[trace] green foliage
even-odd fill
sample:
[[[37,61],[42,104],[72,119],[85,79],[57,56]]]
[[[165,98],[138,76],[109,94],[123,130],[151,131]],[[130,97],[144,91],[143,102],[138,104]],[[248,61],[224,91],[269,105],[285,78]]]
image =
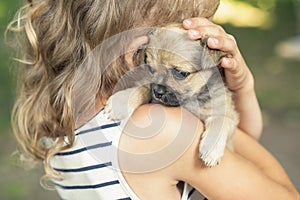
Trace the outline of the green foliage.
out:
[[[22,182],[18,182],[12,181],[14,182],[9,182],[4,185],[5,186],[0,189],[2,190],[0,190],[2,195],[1,195],[3,199],[17,200],[24,199],[24,197],[30,196],[29,195],[29,187],[26,183]]]
[[[277,1],[278,0],[233,0],[235,1],[246,2],[256,7],[260,8],[264,10],[271,10],[275,8]]]
[[[12,55],[9,48],[5,45],[4,40],[4,33],[6,29],[7,25],[12,19],[20,5],[19,1],[2,0],[0,3],[0,73],[0,129],[0,133],[5,133],[9,131],[10,125],[10,114],[12,106],[13,98],[12,79],[11,70],[15,64],[11,59]]]

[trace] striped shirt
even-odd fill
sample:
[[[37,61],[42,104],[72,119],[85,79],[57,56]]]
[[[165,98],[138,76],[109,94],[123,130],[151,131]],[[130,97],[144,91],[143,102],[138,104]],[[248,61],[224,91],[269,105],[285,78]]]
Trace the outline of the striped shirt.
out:
[[[51,166],[60,173],[63,179],[62,181],[54,181],[55,187],[62,200],[80,200],[84,199],[93,200],[140,200],[131,189],[125,180],[119,168],[117,151],[119,141],[123,128],[127,121],[126,119],[119,122],[115,122],[108,120],[103,111],[101,111],[87,123],[75,131],[75,140],[74,144],[71,148],[56,154],[51,161]],[[205,198],[193,188],[187,184],[185,184],[181,200],[203,200]]]

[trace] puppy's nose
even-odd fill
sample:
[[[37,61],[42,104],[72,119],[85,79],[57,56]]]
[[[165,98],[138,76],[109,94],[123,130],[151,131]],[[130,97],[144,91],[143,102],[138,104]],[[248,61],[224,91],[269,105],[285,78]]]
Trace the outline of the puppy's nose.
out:
[[[166,87],[162,85],[157,84],[153,84],[152,87],[154,93],[157,98],[159,98],[166,93]]]

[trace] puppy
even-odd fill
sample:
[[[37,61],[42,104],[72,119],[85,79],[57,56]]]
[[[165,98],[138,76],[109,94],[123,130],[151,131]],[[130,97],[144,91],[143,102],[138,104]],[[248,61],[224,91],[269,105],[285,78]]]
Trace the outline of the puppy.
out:
[[[128,77],[139,77],[139,80],[134,80],[134,86],[117,92],[110,97],[105,107],[105,112],[108,113],[111,119],[118,120],[125,118],[140,105],[147,103],[159,103],[168,106],[183,106],[197,117],[205,123],[205,129],[199,147],[199,156],[203,161],[206,166],[212,167],[219,163],[224,153],[224,150],[238,123],[238,115],[235,110],[232,98],[232,94],[224,84],[224,74],[223,69],[219,66],[221,57],[228,56],[223,52],[208,48],[206,42],[208,37],[195,41],[188,39],[183,28],[176,24],[161,28],[156,28],[149,32],[148,36],[149,40],[137,50],[133,57],[134,62],[137,67],[133,72],[137,70],[139,75],[130,72]]]

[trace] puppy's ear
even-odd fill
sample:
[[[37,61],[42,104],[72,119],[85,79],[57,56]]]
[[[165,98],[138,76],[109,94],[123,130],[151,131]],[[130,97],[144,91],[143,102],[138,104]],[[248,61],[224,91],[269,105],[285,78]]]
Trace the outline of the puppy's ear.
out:
[[[139,66],[147,63],[147,56],[146,52],[147,46],[146,44],[141,46],[140,46],[136,52],[134,53],[133,58],[134,65],[137,67]]]
[[[218,67],[220,64],[221,59],[224,57],[230,56],[229,54],[222,51],[216,49],[212,49],[207,46],[207,41],[209,37],[210,36],[206,35],[198,40],[202,49],[201,58],[201,69],[206,69],[214,67]]]
[[[137,51],[134,53],[133,57],[133,61],[135,65],[135,66],[139,66],[145,64],[147,64],[147,52],[146,54],[147,49],[149,46],[150,39],[153,34],[155,30],[155,29],[151,28],[153,29],[150,29],[147,33],[148,40],[147,43],[145,43],[138,47]]]

